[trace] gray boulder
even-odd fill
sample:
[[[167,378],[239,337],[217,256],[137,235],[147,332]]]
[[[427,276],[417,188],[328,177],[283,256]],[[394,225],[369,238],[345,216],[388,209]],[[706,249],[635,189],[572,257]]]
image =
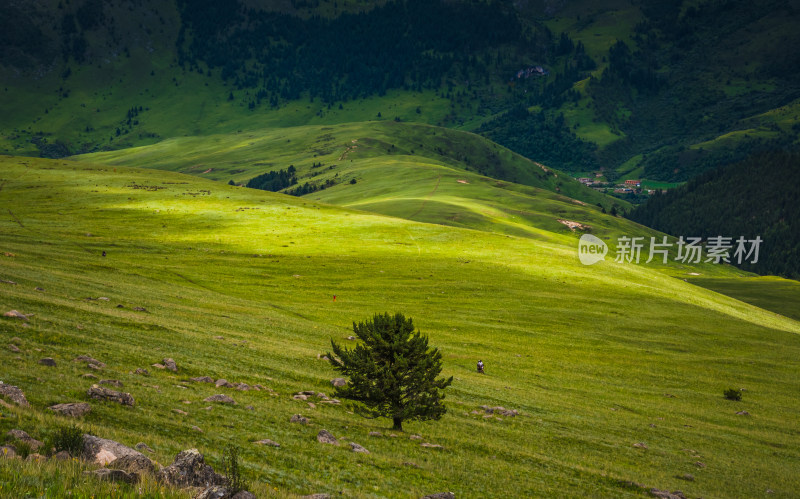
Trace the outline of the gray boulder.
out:
[[[92,398],[99,400],[106,400],[124,405],[133,406],[135,402],[131,394],[112,390],[95,384],[87,391],[87,395]]]
[[[169,485],[180,487],[209,487],[213,485],[223,485],[225,481],[224,477],[214,472],[211,466],[204,463],[204,456],[196,449],[190,449],[181,452],[177,455],[173,464],[160,470],[158,474],[159,480]]]
[[[152,461],[144,455],[137,452],[136,454],[129,454],[119,457],[110,463],[108,467],[112,469],[122,470],[131,473],[135,473],[141,476],[143,474],[151,474],[155,472],[155,467]]]
[[[455,494],[451,492],[439,492],[441,493],[436,493],[424,496],[422,499],[455,499]]]
[[[333,378],[335,379],[331,380],[331,384],[335,387],[341,387],[346,385],[347,383],[346,379],[342,378]]]
[[[195,377],[189,379],[194,382],[214,383],[214,379],[208,376],[203,376],[199,377]]]
[[[100,438],[95,436],[86,434],[84,438],[81,456],[84,460],[104,466],[122,457],[131,456],[139,459],[138,456],[142,458],[147,459],[143,454],[122,444],[112,440]]]
[[[13,429],[9,431],[8,430],[7,435],[12,438],[26,443],[30,446],[31,449],[35,451],[44,445],[42,442],[33,438],[23,430]]]
[[[87,403],[83,402],[78,403],[67,403],[57,404],[49,407],[49,410],[65,416],[74,417],[81,417],[90,412],[92,407]]]
[[[54,359],[49,357],[45,357],[47,358],[43,358],[38,361],[39,364],[51,367],[56,367],[56,363]]]
[[[204,401],[211,402],[215,402],[233,405],[237,404],[234,399],[227,395],[221,394],[217,394],[206,398]]]
[[[323,429],[318,433],[317,438],[318,442],[327,444],[338,445],[337,439],[327,430]]]
[[[352,442],[350,444],[352,452],[361,453],[369,454],[370,453],[366,448],[356,443]]]
[[[6,384],[0,381],[0,395],[7,398],[9,400],[22,407],[29,407],[30,405],[21,389],[18,388],[18,387]]]
[[[134,484],[138,482],[139,476],[134,473],[129,473],[123,470],[100,468],[100,469],[88,471],[84,471],[84,475],[95,475],[99,480],[114,482],[122,482],[130,484]]]
[[[309,423],[309,419],[299,414],[295,414],[290,418],[290,422],[292,423],[307,424]]]
[[[172,358],[166,358],[162,360],[164,367],[169,370],[175,372],[177,372],[177,366],[175,362]]]

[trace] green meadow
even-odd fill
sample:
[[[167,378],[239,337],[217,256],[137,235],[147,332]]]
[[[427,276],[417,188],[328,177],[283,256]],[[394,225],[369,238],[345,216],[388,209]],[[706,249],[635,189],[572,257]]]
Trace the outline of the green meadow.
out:
[[[607,259],[590,267],[578,263],[578,236],[556,220],[562,216],[591,225],[594,233],[612,242],[619,235],[661,235],[601,212],[591,191],[563,196],[546,189],[559,187],[557,173],[515,184],[487,179],[460,158],[445,160],[448,149],[421,154],[416,139],[385,141],[381,129],[353,134],[346,128],[330,131],[336,138],[307,150],[308,130],[169,140],[155,146],[71,160],[0,157],[0,308],[33,315],[27,321],[0,317],[1,340],[22,350],[0,349],[0,380],[23,388],[33,408],[2,407],[1,433],[17,427],[40,439],[68,421],[44,409],[54,403],[88,401],[86,372],[121,381],[137,402],[133,408],[91,400],[92,411],[77,423],[86,431],[130,446],[143,441],[156,451],[150,457],[165,466],[183,449],[198,448],[218,471],[225,444],[240,446],[244,472],[256,495],[284,497],[315,493],[347,497],[417,497],[449,489],[459,497],[644,497],[650,488],[681,490],[689,497],[794,497],[798,489],[800,324],[785,310],[740,300],[685,281],[692,274],[735,282],[745,274],[729,267],[626,264]],[[353,323],[384,311],[403,311],[444,355],[444,375],[455,377],[445,400],[449,411],[440,422],[404,424],[406,433],[391,432],[391,421],[361,419],[347,403],[332,405],[291,399],[301,389],[332,394],[333,369],[317,357],[329,350],[331,339],[347,343]],[[68,466],[0,460],[0,495],[60,496],[67,488],[88,496],[136,494],[136,488],[95,483]],[[302,198],[226,185],[293,163],[306,176],[318,160],[345,181]],[[241,391],[188,381],[197,375],[266,386],[270,391]],[[72,359],[85,353],[108,364],[97,373]],[[314,437],[323,428],[343,439],[338,447],[319,444]],[[481,404],[518,410],[517,417],[486,416]],[[230,407],[202,401],[217,392],[232,396],[238,404]],[[182,494],[145,481],[142,495]],[[151,367],[167,356],[177,361],[177,374]],[[744,389],[740,403],[724,399],[726,388]],[[369,448],[369,455],[351,453],[349,441]],[[288,422],[293,413],[310,418],[308,426]],[[266,437],[280,443],[280,449],[253,444]],[[474,372],[478,358],[486,362],[486,376]],[[42,357],[53,357],[55,368],[37,363]],[[407,153],[386,152],[385,143]]]

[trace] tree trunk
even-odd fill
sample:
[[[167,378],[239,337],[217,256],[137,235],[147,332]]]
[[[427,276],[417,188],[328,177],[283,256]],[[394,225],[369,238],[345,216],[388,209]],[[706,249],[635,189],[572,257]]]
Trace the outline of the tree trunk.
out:
[[[402,431],[402,418],[394,417],[393,420],[393,430]]]

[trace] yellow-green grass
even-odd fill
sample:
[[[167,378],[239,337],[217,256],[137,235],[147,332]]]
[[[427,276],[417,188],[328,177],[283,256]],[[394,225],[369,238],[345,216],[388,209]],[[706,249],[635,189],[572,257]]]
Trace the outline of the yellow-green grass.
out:
[[[587,268],[577,261],[574,245],[552,236],[548,241],[421,223],[315,203],[310,200],[239,188],[169,172],[22,158],[1,159],[0,222],[0,280],[0,307],[33,314],[29,323],[2,317],[0,331],[4,344],[19,336],[20,355],[2,349],[3,381],[22,387],[34,408],[0,420],[0,431],[19,426],[36,437],[45,431],[35,416],[51,403],[83,400],[92,381],[79,377],[88,370],[72,358],[87,353],[109,364],[98,375],[123,381],[137,403],[132,409],[98,402],[81,423],[87,430],[131,445],[143,440],[156,450],[154,458],[166,465],[181,449],[198,447],[218,469],[222,448],[228,441],[243,447],[244,471],[259,493],[339,493],[351,497],[414,497],[449,489],[461,497],[644,496],[647,492],[626,482],[707,497],[761,495],[768,488],[787,498],[798,488],[797,360],[800,356],[800,323],[690,284],[649,267],[605,262]],[[328,349],[330,337],[344,342],[352,322],[386,310],[405,312],[444,354],[444,375],[456,377],[447,397],[449,412],[439,423],[406,423],[406,433],[392,439],[389,421],[361,419],[342,407],[291,400],[292,392],[309,389],[330,393],[333,370],[316,356]],[[185,381],[199,375],[268,386],[280,394],[228,390]],[[314,436],[322,427],[370,449],[368,456],[317,443]],[[520,410],[516,418],[484,418],[470,413],[484,403]],[[205,403],[202,398],[222,391],[238,401],[233,407]],[[148,367],[168,356],[180,366],[176,374]],[[742,403],[724,400],[723,388],[746,387]],[[280,442],[281,449],[263,448],[250,443],[266,437]],[[288,423],[295,412],[311,417],[309,426]],[[478,357],[488,365],[485,377],[473,372]],[[707,275],[733,275],[729,269],[701,268]],[[55,368],[36,363],[44,355],[57,359]],[[131,373],[137,366],[151,369],[148,378]],[[420,441],[441,444],[443,449],[420,448]],[[689,472],[695,481],[678,479]]]
[[[567,175],[527,159],[482,137],[471,133],[416,123],[384,122],[351,123],[327,126],[304,126],[253,131],[245,133],[176,138],[148,146],[86,155],[77,158],[114,165],[143,166],[187,173],[218,180],[242,183],[259,174],[272,170],[286,169],[290,164],[297,168],[300,182],[349,181],[366,168],[379,167],[385,172],[384,164],[425,164],[448,165],[458,170],[476,172],[487,167],[504,171],[506,177],[523,184],[556,192],[593,205],[599,203],[607,208],[616,203],[628,208],[628,203],[610,198],[582,185]],[[322,163],[324,167],[313,167],[313,163]]]

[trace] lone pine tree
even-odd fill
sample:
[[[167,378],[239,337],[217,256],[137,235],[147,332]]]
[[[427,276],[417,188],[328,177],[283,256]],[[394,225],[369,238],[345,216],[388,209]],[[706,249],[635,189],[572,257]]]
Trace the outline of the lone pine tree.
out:
[[[453,378],[437,378],[442,369],[441,353],[435,348],[429,348],[427,336],[414,331],[413,320],[400,313],[392,314],[375,314],[372,319],[358,324],[353,323],[354,334],[363,342],[351,349],[343,348],[331,340],[334,355],[328,354],[332,367],[349,379],[345,386],[336,388],[335,396],[359,402],[357,413],[369,418],[385,417],[393,419],[393,429],[402,431],[402,421],[413,420],[438,420],[446,413],[443,390],[452,383]]]

